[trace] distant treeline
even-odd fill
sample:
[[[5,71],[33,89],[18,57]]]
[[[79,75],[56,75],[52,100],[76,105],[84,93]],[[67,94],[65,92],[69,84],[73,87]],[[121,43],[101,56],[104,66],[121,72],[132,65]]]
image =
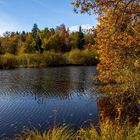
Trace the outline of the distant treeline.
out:
[[[54,28],[48,29],[50,28],[46,28],[42,30],[40,30],[37,25],[38,24],[34,24],[34,25],[31,32],[27,32],[23,31],[21,33],[19,32],[5,32],[0,38],[0,68],[4,68],[17,67],[21,66],[24,67],[53,66],[60,65],[72,65],[70,64],[79,65],[95,65],[98,63],[97,52],[96,54],[96,49],[92,49],[92,51],[86,46],[91,46],[95,44],[95,41],[93,37],[93,32],[92,34],[90,30],[89,32],[88,30],[84,32],[81,27],[79,27],[79,31],[75,32],[70,32],[69,28],[68,28],[63,24],[62,24],[54,29]]]

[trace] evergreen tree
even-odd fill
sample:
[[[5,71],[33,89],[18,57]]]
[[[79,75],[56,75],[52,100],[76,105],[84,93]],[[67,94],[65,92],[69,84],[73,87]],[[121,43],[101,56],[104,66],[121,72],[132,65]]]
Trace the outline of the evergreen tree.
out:
[[[85,44],[84,35],[82,31],[82,27],[80,25],[79,29],[78,36],[77,35],[76,45],[78,49],[83,49]]]
[[[34,24],[32,30],[32,35],[34,39],[37,39],[38,34],[39,30],[37,24]]]
[[[44,49],[40,46],[42,46],[42,41],[40,37],[38,36],[37,35],[36,42],[36,47],[35,45],[36,50],[40,52],[41,53],[43,53]]]
[[[41,49],[42,43],[42,41],[39,34],[39,29],[37,25],[38,24],[34,24],[32,31],[32,35],[34,39],[35,43],[35,47],[36,51],[40,51],[38,52],[42,53],[44,49],[42,47]]]

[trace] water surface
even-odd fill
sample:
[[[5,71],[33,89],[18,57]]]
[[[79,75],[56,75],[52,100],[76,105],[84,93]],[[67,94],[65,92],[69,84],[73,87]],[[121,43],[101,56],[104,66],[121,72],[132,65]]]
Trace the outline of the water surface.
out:
[[[3,137],[12,137],[26,128],[35,127],[43,131],[54,125],[63,125],[67,124],[71,125],[76,128],[81,127],[87,126],[91,123],[96,124],[98,121],[98,110],[96,104],[97,97],[99,96],[95,91],[93,84],[93,75],[97,74],[95,67],[57,67],[55,68],[30,68],[26,69],[24,68],[9,70],[0,70],[0,139]]]

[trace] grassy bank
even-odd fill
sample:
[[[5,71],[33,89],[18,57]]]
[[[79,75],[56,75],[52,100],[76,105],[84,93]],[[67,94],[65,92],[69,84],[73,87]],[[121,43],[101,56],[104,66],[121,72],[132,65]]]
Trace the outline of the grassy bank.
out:
[[[140,138],[140,124],[134,127],[132,127],[127,124],[123,125],[124,126],[119,126],[108,121],[107,122],[101,125],[100,128],[96,128],[92,127],[91,128],[83,129],[82,128],[78,131],[76,132],[68,127],[55,127],[47,132],[41,133],[37,130],[28,130],[24,131],[21,135],[17,137],[17,139],[22,140],[139,140]]]
[[[95,65],[98,63],[97,54],[94,52],[87,50],[80,50],[76,49],[66,53],[59,53],[51,51],[47,51],[41,54],[40,53],[30,54],[24,54],[16,55],[8,54],[0,55],[0,68],[6,69],[20,67],[44,67],[53,66],[70,65]]]

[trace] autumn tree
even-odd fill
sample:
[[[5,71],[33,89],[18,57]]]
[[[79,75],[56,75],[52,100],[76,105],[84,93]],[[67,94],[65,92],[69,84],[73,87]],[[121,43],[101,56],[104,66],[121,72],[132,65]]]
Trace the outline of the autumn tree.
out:
[[[2,37],[0,37],[0,54],[2,54],[2,45],[1,47],[2,41]]]
[[[69,36],[69,40],[70,42],[69,43],[71,47],[71,49],[76,49],[77,48],[77,44],[78,32],[72,32]]]
[[[7,53],[16,54],[18,50],[18,46],[19,36],[17,34],[10,32],[6,32],[2,35],[5,36],[1,38],[1,53],[3,54]]]
[[[35,48],[36,43],[34,39],[35,38],[33,38],[31,33],[28,33],[25,35],[24,42],[22,42],[22,45],[20,53],[30,53],[28,54],[32,53],[35,53],[36,49]]]
[[[48,44],[48,40],[50,39],[51,35],[51,31],[47,28],[45,28],[41,33],[42,43],[42,47],[44,50],[48,50],[49,47],[47,46]]]
[[[61,46],[60,47],[60,51],[62,52],[66,52],[71,50],[69,43],[70,39],[69,41],[69,29],[67,28],[66,27],[64,24],[60,24],[62,25],[56,27],[56,34],[58,34],[58,37],[60,41]]]
[[[74,3],[75,9],[80,8],[81,12],[88,12],[89,14],[94,13],[98,13],[99,15],[98,20],[99,22],[96,29],[97,33],[96,42],[99,49],[101,63],[98,65],[98,69],[100,73],[99,77],[99,80],[106,84],[109,83],[118,83],[119,81],[119,77],[121,80],[120,74],[120,70],[123,70],[128,67],[130,71],[131,70],[137,69],[137,67],[135,67],[135,63],[139,63],[139,54],[140,48],[139,43],[138,43],[140,38],[139,37],[140,26],[139,21],[140,20],[139,15],[140,6],[138,0],[131,0],[127,1],[123,0],[93,0],[95,1],[87,0],[78,0]]]
[[[129,98],[129,103],[133,106],[130,101],[138,102],[140,98],[140,72],[139,74],[140,68],[140,5],[139,0],[77,0],[73,3],[75,12],[81,11],[79,12],[84,13],[93,14],[98,14],[98,23],[96,28],[97,34],[95,39],[98,50],[100,57],[100,62],[97,67],[97,69],[99,72],[98,80],[102,83],[102,90],[107,93],[113,94],[117,94],[123,98],[117,98],[119,99],[114,98],[114,103],[117,109],[120,110],[128,103],[123,101],[127,101],[125,97]]]

